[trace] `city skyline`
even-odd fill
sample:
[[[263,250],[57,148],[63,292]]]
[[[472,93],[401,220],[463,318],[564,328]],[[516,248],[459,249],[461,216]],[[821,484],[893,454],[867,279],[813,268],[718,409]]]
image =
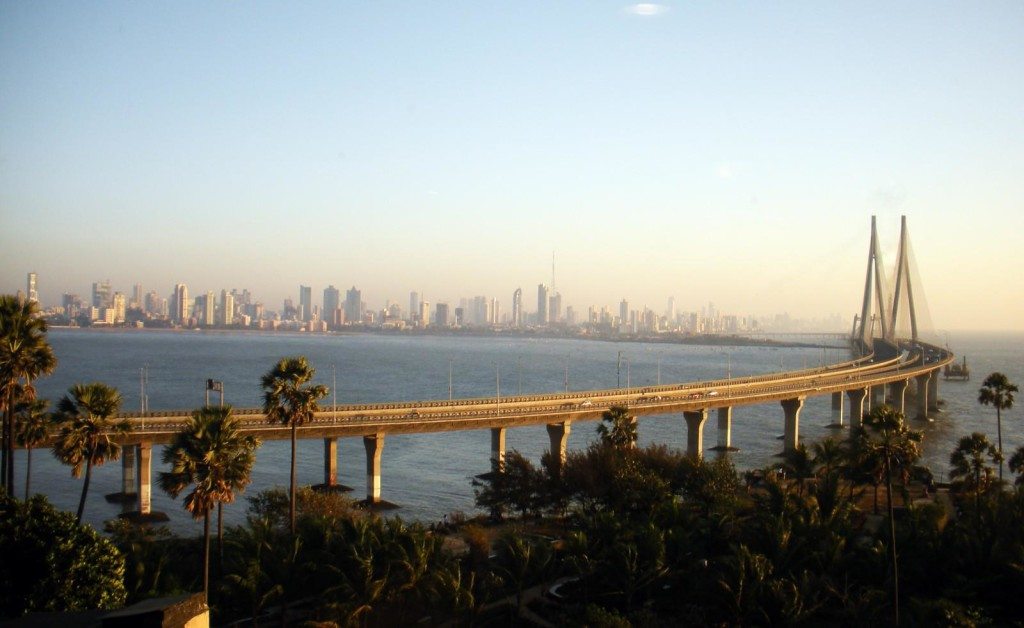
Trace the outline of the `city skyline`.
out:
[[[696,304],[691,308],[677,308],[675,296],[666,297],[664,309],[655,304],[634,303],[632,308],[627,298],[616,303],[562,304],[561,294],[539,283],[536,309],[523,308],[521,300],[522,289],[514,290],[507,305],[496,295],[462,296],[434,301],[416,291],[409,291],[409,310],[404,308],[401,301],[389,298],[380,303],[367,303],[357,285],[347,289],[343,301],[339,289],[332,284],[324,287],[320,301],[313,298],[313,287],[300,284],[297,291],[299,298],[286,296],[278,306],[261,298],[258,292],[237,288],[213,290],[196,290],[190,299],[188,283],[176,283],[168,296],[139,282],[132,283],[131,297],[111,280],[92,281],[90,290],[67,291],[52,302],[30,296],[38,283],[38,273],[28,272],[24,289],[10,290],[12,294],[38,302],[46,316],[61,315],[73,319],[92,310],[92,324],[122,325],[130,322],[126,314],[132,310],[181,327],[247,327],[250,321],[269,320],[291,323],[317,323],[316,330],[332,330],[366,323],[365,314],[375,317],[370,326],[387,325],[389,317],[417,327],[443,327],[566,328],[589,324],[614,325],[617,334],[623,324],[622,332],[687,330],[693,333],[731,333],[762,330],[791,331],[795,330],[833,332],[846,329],[848,322],[838,312],[823,318],[807,319],[784,312],[761,314],[722,311],[712,301]]]
[[[84,4],[55,2],[0,5],[0,181],[0,287],[24,290],[26,272],[38,272],[40,297],[48,304],[103,277],[128,290],[137,281],[167,290],[182,281],[194,295],[246,286],[275,306],[286,298],[301,302],[297,287],[360,286],[366,303],[405,302],[413,289],[433,303],[483,293],[512,312],[512,291],[522,287],[524,311],[536,307],[534,286],[550,282],[551,251],[557,251],[557,290],[565,305],[614,304],[621,298],[661,311],[667,298],[755,315],[788,312],[806,319],[858,312],[870,217],[877,214],[882,247],[891,265],[901,215],[907,215],[923,288],[937,329],[1023,329],[1024,295],[993,270],[1024,264],[1018,237],[1024,227],[1024,83],[1024,7],[1014,2],[835,6],[630,5],[623,3],[517,3],[516,7],[313,3],[301,6]]]

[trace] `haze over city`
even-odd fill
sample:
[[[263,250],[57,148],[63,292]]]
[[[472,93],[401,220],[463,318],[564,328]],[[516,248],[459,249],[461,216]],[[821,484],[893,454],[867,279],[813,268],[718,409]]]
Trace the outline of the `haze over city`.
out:
[[[0,283],[5,294],[24,288],[26,272],[37,272],[45,304],[106,279],[126,293],[136,281],[166,296],[179,281],[198,293],[248,287],[274,309],[304,286],[359,286],[367,303],[406,302],[413,289],[435,303],[480,294],[510,305],[512,290],[551,283],[551,254],[557,252],[556,288],[577,310],[628,301],[660,311],[671,295],[680,309],[696,310],[708,302],[738,314],[852,318],[860,304],[872,213],[891,263],[903,213],[936,328],[1021,329],[1024,299],[1011,274],[1021,266],[1024,199],[1024,6],[1013,2],[758,6],[584,2],[448,5],[315,3],[292,5],[79,3],[4,3],[0,10]]]

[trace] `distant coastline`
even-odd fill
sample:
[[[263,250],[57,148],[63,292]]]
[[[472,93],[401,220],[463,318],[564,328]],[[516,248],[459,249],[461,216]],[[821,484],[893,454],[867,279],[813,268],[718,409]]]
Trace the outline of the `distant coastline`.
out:
[[[641,343],[731,347],[747,346],[781,348],[843,348],[836,345],[817,342],[782,341],[765,338],[755,338],[738,334],[723,335],[719,334],[690,334],[668,333],[653,335],[583,334],[563,332],[559,330],[515,329],[502,329],[498,330],[470,328],[456,329],[401,329],[356,327],[340,331],[312,332],[307,331],[240,328],[207,328],[103,326],[81,327],[50,324],[49,329],[59,330],[107,333],[170,333],[222,335],[243,334],[298,336],[326,336],[371,335],[419,337],[428,336],[449,337],[520,338],[588,340],[617,343]],[[821,336],[833,335],[824,331]]]

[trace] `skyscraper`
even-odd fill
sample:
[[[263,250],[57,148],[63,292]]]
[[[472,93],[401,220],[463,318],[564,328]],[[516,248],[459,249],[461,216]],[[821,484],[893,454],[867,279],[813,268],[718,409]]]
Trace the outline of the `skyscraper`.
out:
[[[37,275],[34,271],[27,274],[27,298],[29,302],[39,303],[37,288]]]
[[[177,324],[185,324],[188,320],[190,316],[188,290],[186,284],[180,283],[175,286],[171,299],[171,321]]]
[[[522,327],[523,320],[522,311],[522,288],[518,288],[513,292],[512,307],[512,319],[511,323],[513,327],[518,328]]]
[[[547,325],[548,323],[549,288],[543,284],[539,284],[537,301],[538,305],[537,322],[538,325]]]
[[[126,312],[127,300],[125,295],[121,292],[117,292],[113,295],[112,302],[112,307],[114,311],[113,320],[114,323],[123,323],[126,319]]]
[[[449,323],[449,307],[447,303],[439,303],[436,305],[435,322],[436,326],[441,327],[448,327]]]
[[[629,305],[627,300],[623,299],[620,303],[619,313],[620,325],[626,325],[629,321]]]
[[[313,314],[311,292],[311,287],[309,286],[300,285],[299,290],[299,319],[305,322],[312,320]]]
[[[414,323],[417,316],[419,312],[419,293],[413,290],[410,294],[409,319],[410,323]]]
[[[144,307],[144,297],[143,288],[140,283],[136,283],[133,287],[132,299],[129,302],[129,307],[143,309]]]
[[[92,286],[92,306],[96,308],[106,308],[112,306],[112,292],[110,282],[108,279],[106,282],[94,282]]]
[[[203,304],[202,317],[202,324],[207,327],[211,327],[216,325],[216,321],[215,312],[216,312],[215,293],[209,290],[206,294]]]
[[[234,321],[235,302],[234,293],[229,293],[226,289],[222,289],[221,294],[221,317],[220,324],[224,326],[232,325]]]
[[[548,315],[549,323],[554,324],[561,321],[562,302],[560,292],[556,292],[549,296],[549,302]]]
[[[362,310],[361,291],[357,289],[354,286],[346,292],[345,311],[345,320],[354,324],[360,323],[362,319]]]
[[[332,285],[323,290],[323,309],[322,318],[330,326],[336,326],[338,317],[336,313],[340,306],[340,291]]]

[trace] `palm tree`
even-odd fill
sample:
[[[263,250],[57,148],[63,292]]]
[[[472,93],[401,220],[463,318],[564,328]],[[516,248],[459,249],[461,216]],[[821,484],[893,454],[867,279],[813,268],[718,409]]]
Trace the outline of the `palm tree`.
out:
[[[1015,486],[1024,486],[1024,446],[1021,446],[1012,454],[1009,460],[1009,467],[1012,473],[1018,474],[1015,482]]]
[[[899,585],[894,516],[892,497],[892,478],[894,471],[903,475],[905,483],[911,466],[920,456],[919,444],[922,437],[921,432],[909,429],[905,424],[903,413],[886,404],[875,408],[865,415],[860,429],[867,433],[866,446],[877,453],[883,463],[887,489],[887,504],[889,519],[893,580],[893,606],[895,625],[899,625]]]
[[[846,454],[842,445],[837,439],[829,437],[812,445],[813,459],[813,463],[826,478],[831,477],[844,463]]]
[[[18,422],[17,443],[26,449],[25,500],[28,500],[30,492],[30,482],[32,449],[46,440],[52,421],[52,415],[46,411],[50,402],[42,398],[30,401],[23,401],[16,406],[15,413]]]
[[[601,438],[603,443],[619,450],[635,448],[638,437],[635,417],[630,415],[625,407],[614,406],[602,414],[602,423],[598,425],[597,431]]]
[[[983,381],[983,385],[979,392],[978,402],[984,405],[993,405],[997,411],[997,450],[1002,457],[1001,420],[1001,410],[1012,408],[1014,398],[1013,393],[1018,391],[1018,387],[1010,382],[1004,374],[997,372],[991,374]],[[999,481],[1003,480],[1003,463],[1001,457],[999,463]]]
[[[0,295],[0,409],[2,413],[0,464],[0,483],[12,496],[14,491],[14,458],[13,453],[16,430],[15,404],[20,400],[31,400],[36,395],[31,381],[53,371],[56,366],[56,359],[45,337],[46,325],[35,302],[20,299],[11,295]]]
[[[958,482],[964,489],[974,491],[976,515],[980,515],[980,496],[992,486],[994,478],[992,468],[988,465],[988,461],[1002,463],[1002,456],[995,446],[991,444],[983,433],[975,432],[968,436],[962,437],[950,458],[951,469],[950,478]],[[1016,463],[1011,459],[1011,470]]]
[[[783,453],[783,467],[790,476],[797,480],[798,492],[802,497],[804,489],[805,480],[814,476],[815,468],[815,464],[810,455],[805,445],[799,444],[794,448]]]
[[[328,388],[322,385],[306,385],[314,376],[315,370],[303,356],[281,359],[273,369],[263,376],[261,382],[264,392],[264,403],[263,408],[269,422],[289,425],[291,429],[290,500],[289,511],[291,533],[295,535],[296,527],[295,509],[296,501],[296,428],[305,422],[311,420],[318,409],[317,401],[328,394]]]
[[[212,407],[207,406],[193,412],[190,422],[174,436],[162,455],[163,463],[171,465],[171,472],[160,472],[159,486],[174,499],[191,484],[194,489],[184,498],[184,507],[196,519],[202,518],[204,522],[203,565],[203,590],[206,595],[209,589],[209,515],[215,504],[233,502],[235,490],[241,491],[248,484],[259,441],[253,436],[243,436],[229,406]]]
[[[71,465],[73,477],[80,477],[83,465],[85,465],[85,479],[77,512],[77,522],[81,522],[93,467],[118,459],[120,455],[120,446],[114,442],[113,438],[127,435],[131,428],[129,421],[114,419],[123,399],[115,388],[97,382],[89,384],[76,384],[69,389],[70,396],[65,395],[58,404],[58,418],[60,430],[53,448],[54,455],[65,464]]]

